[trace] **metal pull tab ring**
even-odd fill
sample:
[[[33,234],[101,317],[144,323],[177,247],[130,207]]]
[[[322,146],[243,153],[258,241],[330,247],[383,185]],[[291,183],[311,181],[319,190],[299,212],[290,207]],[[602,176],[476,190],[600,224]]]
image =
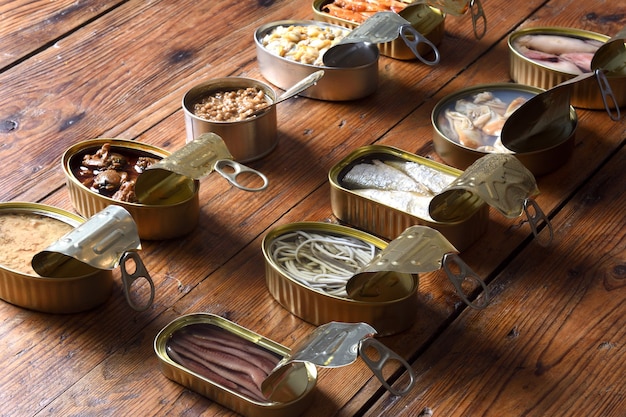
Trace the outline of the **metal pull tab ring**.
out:
[[[604,72],[604,71],[597,69],[595,71],[596,78],[599,86],[602,99],[606,110],[610,117],[614,121],[619,121],[621,117],[620,109],[611,87],[608,81]],[[609,103],[608,98],[613,105],[615,109],[615,113],[612,112]]]
[[[486,16],[482,7],[480,0],[470,0],[470,10],[473,28],[476,39],[480,39],[486,34],[487,26],[487,21]],[[477,27],[478,27],[477,23],[480,19],[482,22],[482,31],[478,33]]]
[[[246,191],[260,191],[266,189],[269,182],[266,176],[260,172],[232,160],[227,159],[224,159],[216,161],[214,169],[223,177],[228,180],[231,184],[240,189]],[[242,173],[251,173],[261,178],[263,184],[259,187],[255,188],[242,185],[237,180],[238,175]],[[228,167],[234,171],[232,172],[228,172],[224,170],[224,167]]]
[[[406,44],[420,61],[428,65],[435,65],[439,63],[440,59],[440,54],[436,46],[419,32],[410,24],[402,24],[399,30],[400,35]],[[435,57],[433,61],[428,60],[421,55],[417,48],[420,43],[426,44],[434,53]]]
[[[121,258],[120,263],[124,293],[128,303],[135,311],[144,311],[152,305],[155,294],[155,289],[154,284],[138,253],[132,251],[128,251],[123,254]],[[139,305],[134,302],[130,294],[133,283],[142,278],[146,280],[150,286],[150,297],[145,305]],[[131,258],[134,263],[135,268],[133,273],[129,273],[126,264]]]
[[[553,229],[551,223],[547,217],[536,202],[535,200],[528,198],[523,201],[523,209],[525,213],[532,231],[533,235],[538,238],[539,230],[539,223],[542,219],[545,222],[549,232],[549,237],[547,242],[543,243],[538,239],[540,243],[542,246],[546,246],[550,245],[553,239],[554,235]],[[532,206],[532,212],[530,211]]]
[[[461,299],[469,306],[476,309],[482,309],[486,307],[489,302],[489,292],[487,287],[483,280],[455,253],[448,253],[444,255],[442,265],[449,279],[457,291]],[[466,278],[477,283],[483,288],[484,295],[481,299],[481,303],[477,304],[470,301],[466,294],[464,293],[462,285]],[[452,269],[452,265],[456,265],[459,271],[457,274]]]
[[[359,355],[372,371],[386,389],[395,395],[402,396],[408,393],[414,385],[415,381],[415,373],[411,366],[399,355],[392,351],[379,341],[373,338],[366,338],[361,341],[359,345]],[[406,370],[410,378],[408,384],[404,387],[400,389],[396,389],[389,385],[383,374],[383,369],[386,363],[391,360],[398,361]],[[376,351],[377,355],[374,359],[366,353],[368,346]]]

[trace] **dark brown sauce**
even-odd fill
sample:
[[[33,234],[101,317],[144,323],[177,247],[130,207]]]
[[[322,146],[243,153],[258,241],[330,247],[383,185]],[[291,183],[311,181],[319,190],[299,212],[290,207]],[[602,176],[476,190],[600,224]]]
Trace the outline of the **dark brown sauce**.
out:
[[[72,157],[70,161],[70,168],[73,175],[88,189],[101,195],[121,201],[136,203],[137,199],[134,192],[134,185],[138,176],[149,166],[162,159],[156,155],[143,151],[118,147],[105,143],[102,147],[85,149]]]

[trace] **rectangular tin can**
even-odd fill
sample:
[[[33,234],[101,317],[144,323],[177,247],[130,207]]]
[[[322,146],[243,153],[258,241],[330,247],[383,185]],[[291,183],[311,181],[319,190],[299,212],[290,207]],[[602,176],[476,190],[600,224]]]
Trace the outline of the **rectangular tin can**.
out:
[[[444,26],[445,22],[445,14],[438,9],[425,5],[418,5],[409,7],[398,13],[404,18],[421,34],[434,44],[439,45],[445,34]],[[400,37],[392,41],[384,43],[378,45],[381,54],[395,59],[404,60],[409,60],[416,59],[415,55]],[[315,19],[321,21],[352,29],[356,28],[359,24],[348,19],[337,17],[323,11],[324,6],[332,2],[332,0],[314,0],[312,6]],[[424,45],[419,45],[417,50],[422,54],[429,52]]]
[[[415,162],[442,173],[456,177],[460,176],[462,171],[404,151],[393,147],[382,145],[371,145],[357,149],[330,169],[329,174],[331,205],[333,214],[341,221],[389,240],[393,240],[410,226],[415,225],[427,226],[439,231],[452,243],[457,250],[462,251],[468,247],[486,232],[489,219],[489,208],[485,203],[475,212],[462,221],[448,223],[438,222],[428,218],[420,217],[378,202],[360,195],[342,185],[342,179],[351,167],[356,163],[377,159]]]
[[[306,373],[305,378],[302,382],[303,392],[298,398],[290,402],[283,403],[273,402],[261,402],[253,400],[220,384],[198,374],[182,366],[171,359],[167,353],[167,342],[174,332],[195,324],[211,324],[239,337],[252,342],[282,358],[289,357],[291,353],[290,349],[222,317],[211,313],[192,313],[175,319],[163,328],[156,336],[154,342],[154,350],[159,360],[161,372],[168,378],[246,417],[286,417],[297,416],[306,410],[312,401],[317,378],[317,372],[315,366],[309,363],[305,364]]]
[[[266,284],[271,295],[285,308],[293,314],[314,325],[321,325],[332,321],[353,323],[364,322],[374,327],[380,336],[395,334],[405,330],[412,326],[417,317],[417,293],[420,278],[416,274],[412,278],[412,287],[404,297],[384,302],[359,301],[318,291],[289,276],[273,259],[271,247],[273,242],[283,235],[297,231],[324,233],[355,238],[374,245],[377,249],[385,249],[387,242],[366,232],[338,224],[318,222],[298,222],[277,227],[268,232],[264,238],[262,245],[265,263]]]

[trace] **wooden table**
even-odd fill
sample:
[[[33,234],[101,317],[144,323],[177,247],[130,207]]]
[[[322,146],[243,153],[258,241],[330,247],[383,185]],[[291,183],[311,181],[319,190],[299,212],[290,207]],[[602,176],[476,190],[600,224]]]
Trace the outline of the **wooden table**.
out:
[[[523,2],[483,0],[489,26],[484,39],[475,40],[469,16],[448,16],[438,67],[380,58],[380,86],[374,95],[354,102],[323,102],[299,97],[279,105],[279,145],[270,155],[250,165],[270,177],[269,190],[248,195],[211,176],[202,180],[200,225],[189,236],[171,241],[143,242],[142,257],[155,281],[157,296],[149,311],[135,313],[125,302],[118,278],[110,301],[90,312],[72,315],[41,314],[0,302],[1,415],[113,415],[233,415],[230,411],[162,376],[152,346],[155,334],[169,322],[187,312],[215,313],[290,347],[314,328],[282,308],[266,290],[260,240],[274,226],[302,220],[332,221],[327,174],[330,168],[355,148],[373,143],[386,144],[438,160],[432,148],[430,114],[435,103],[447,94],[474,84],[510,81],[506,38],[515,29],[537,26],[567,26],[613,35],[626,24],[626,4],[619,1],[531,0]],[[461,256],[488,284],[493,298],[487,309],[476,311],[463,306],[442,271],[421,275],[418,315],[412,329],[380,340],[411,362],[417,376],[416,387],[403,399],[386,394],[362,361],[339,369],[320,369],[315,403],[306,416],[390,415],[489,416],[530,415],[626,415],[626,262],[625,123],[611,121],[603,111],[578,110],[579,121],[573,158],[558,171],[537,179],[541,193],[536,200],[549,216],[555,230],[554,243],[546,249],[533,239],[524,218],[506,219],[492,209],[488,232]],[[169,0],[155,1],[0,1],[0,200],[44,203],[72,210],[60,165],[61,153],[73,143],[96,137],[121,137],[176,150],[186,142],[180,99],[186,90],[200,81],[223,76],[244,76],[262,79],[256,61],[252,33],[260,24],[288,18],[313,19],[310,0],[245,2]]]

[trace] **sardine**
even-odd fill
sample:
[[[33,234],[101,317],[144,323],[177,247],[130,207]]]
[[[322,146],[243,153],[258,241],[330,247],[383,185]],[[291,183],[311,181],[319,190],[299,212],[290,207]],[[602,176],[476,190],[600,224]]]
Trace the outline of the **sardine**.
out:
[[[434,195],[439,193],[453,181],[455,177],[436,170],[424,165],[414,162],[406,161],[387,160],[385,163],[403,172],[409,176],[415,181],[427,190],[427,194]]]
[[[423,187],[406,174],[399,170],[378,160],[373,160],[372,163],[363,163],[354,165],[347,174],[343,177],[342,182],[345,186],[351,189],[361,189],[365,188],[381,190],[389,190],[414,192],[422,194],[428,194]]]

